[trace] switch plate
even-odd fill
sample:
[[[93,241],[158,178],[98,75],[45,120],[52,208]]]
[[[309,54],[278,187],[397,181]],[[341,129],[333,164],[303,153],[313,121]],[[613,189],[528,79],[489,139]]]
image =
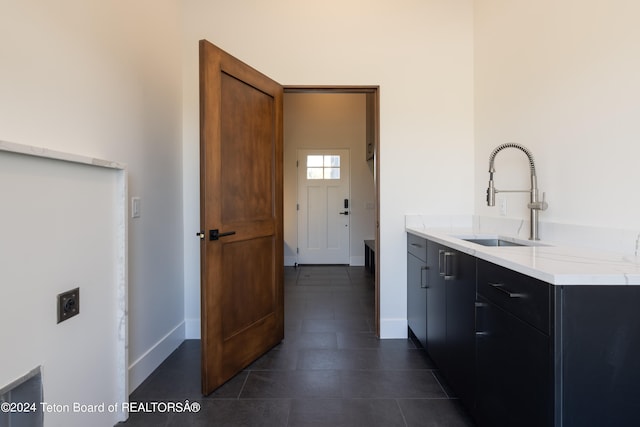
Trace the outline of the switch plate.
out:
[[[79,288],[76,288],[69,291],[57,295],[57,302],[58,324],[80,313],[80,301]]]
[[[132,197],[131,200],[131,214],[132,218],[139,218],[141,215],[141,201],[140,197]]]
[[[507,214],[507,202],[506,198],[500,198],[499,201],[499,211],[501,216],[506,216]]]

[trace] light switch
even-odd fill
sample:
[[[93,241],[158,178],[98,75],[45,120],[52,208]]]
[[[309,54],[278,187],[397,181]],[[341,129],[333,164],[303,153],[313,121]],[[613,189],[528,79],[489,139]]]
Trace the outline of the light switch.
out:
[[[131,214],[132,218],[139,218],[141,215],[141,202],[140,197],[132,197],[131,202]]]
[[[499,199],[499,211],[501,216],[506,216],[507,214],[507,199],[503,197]]]

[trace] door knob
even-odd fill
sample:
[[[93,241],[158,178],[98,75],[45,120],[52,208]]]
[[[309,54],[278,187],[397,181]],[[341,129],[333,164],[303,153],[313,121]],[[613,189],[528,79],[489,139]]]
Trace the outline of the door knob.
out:
[[[338,214],[343,215],[349,215],[349,212],[347,211],[343,211],[345,212],[341,212]]]

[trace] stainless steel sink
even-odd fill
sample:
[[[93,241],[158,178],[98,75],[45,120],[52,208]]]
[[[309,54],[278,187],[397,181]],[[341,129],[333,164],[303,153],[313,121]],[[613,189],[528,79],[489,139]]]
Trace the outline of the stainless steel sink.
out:
[[[499,246],[534,246],[535,243],[530,244],[526,244],[516,243],[511,241],[494,238],[485,239],[484,237],[479,239],[461,239],[466,241],[484,246],[496,247]]]
[[[537,240],[527,240],[515,237],[503,236],[496,234],[466,234],[468,235],[460,234],[451,234],[448,236],[464,241],[488,247],[533,247],[546,246],[544,247],[553,246],[548,243]]]

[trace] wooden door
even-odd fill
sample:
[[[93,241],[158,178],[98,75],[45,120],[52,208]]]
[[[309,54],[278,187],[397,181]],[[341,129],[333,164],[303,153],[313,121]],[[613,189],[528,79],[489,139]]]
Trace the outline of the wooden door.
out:
[[[203,39],[200,44],[201,187],[201,293],[202,391],[206,396],[284,338],[283,314],[283,236],[282,161],[283,157],[282,118],[283,88],[277,83]]]

